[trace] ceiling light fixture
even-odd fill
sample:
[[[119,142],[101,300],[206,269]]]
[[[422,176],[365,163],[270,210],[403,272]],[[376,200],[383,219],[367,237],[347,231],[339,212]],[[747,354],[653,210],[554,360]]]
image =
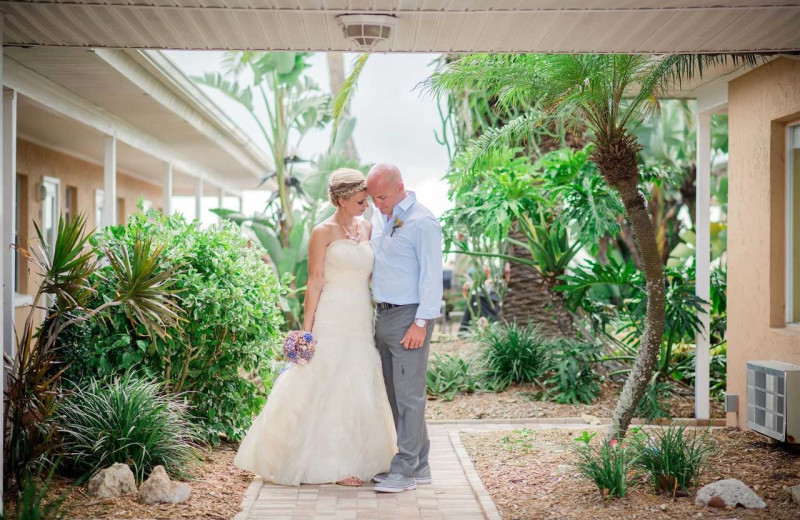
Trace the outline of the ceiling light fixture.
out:
[[[337,17],[339,23],[346,38],[353,42],[362,50],[368,50],[389,38],[393,29],[397,24],[397,18],[390,15],[362,14],[356,14],[352,15],[341,15]]]

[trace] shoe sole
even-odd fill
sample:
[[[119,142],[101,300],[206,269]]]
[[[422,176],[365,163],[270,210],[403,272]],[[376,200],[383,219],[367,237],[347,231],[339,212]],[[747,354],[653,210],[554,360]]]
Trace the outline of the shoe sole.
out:
[[[415,477],[415,483],[419,485],[422,484],[431,484],[432,482],[432,477],[422,478]],[[378,477],[374,477],[372,480],[377,483],[382,483],[386,481],[386,479],[384,478]]]
[[[374,487],[374,491],[378,492],[393,493],[400,493],[407,490],[416,490],[416,483],[410,485],[403,487],[381,487],[380,484]]]

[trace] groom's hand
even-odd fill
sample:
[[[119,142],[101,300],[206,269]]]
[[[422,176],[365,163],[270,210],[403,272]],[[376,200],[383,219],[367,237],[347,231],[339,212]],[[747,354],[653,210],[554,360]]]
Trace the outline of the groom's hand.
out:
[[[401,342],[405,349],[416,349],[421,347],[424,343],[426,336],[426,331],[427,327],[419,327],[413,323],[405,334]]]

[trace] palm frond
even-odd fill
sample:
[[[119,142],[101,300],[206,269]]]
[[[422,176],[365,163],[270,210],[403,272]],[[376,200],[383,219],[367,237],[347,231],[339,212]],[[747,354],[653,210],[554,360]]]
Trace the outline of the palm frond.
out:
[[[535,127],[543,123],[545,117],[537,113],[530,112],[517,117],[498,129],[489,129],[477,139],[470,141],[464,153],[464,159],[467,169],[475,168],[487,155],[493,148],[504,146],[513,146],[529,136]]]
[[[335,142],[338,131],[343,119],[349,111],[350,104],[356,91],[359,78],[364,69],[369,57],[369,53],[364,53],[355,58],[353,69],[344,82],[336,96],[333,103],[333,123],[329,148],[332,148]]]
[[[236,83],[225,79],[220,73],[205,73],[204,75],[191,77],[195,82],[218,90],[235,101],[241,104],[251,112],[253,111],[253,95],[250,87],[242,87]]]

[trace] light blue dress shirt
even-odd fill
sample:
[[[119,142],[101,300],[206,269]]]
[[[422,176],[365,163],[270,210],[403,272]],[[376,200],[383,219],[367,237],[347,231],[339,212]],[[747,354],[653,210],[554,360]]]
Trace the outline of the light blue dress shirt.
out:
[[[376,210],[372,218],[373,227],[371,243],[375,253],[375,261],[372,280],[373,288],[373,298],[377,302],[401,305],[419,304],[415,318],[430,319],[439,317],[443,291],[442,233],[440,224],[434,215],[417,201],[414,193],[408,190],[407,197],[398,203],[389,219]]]

